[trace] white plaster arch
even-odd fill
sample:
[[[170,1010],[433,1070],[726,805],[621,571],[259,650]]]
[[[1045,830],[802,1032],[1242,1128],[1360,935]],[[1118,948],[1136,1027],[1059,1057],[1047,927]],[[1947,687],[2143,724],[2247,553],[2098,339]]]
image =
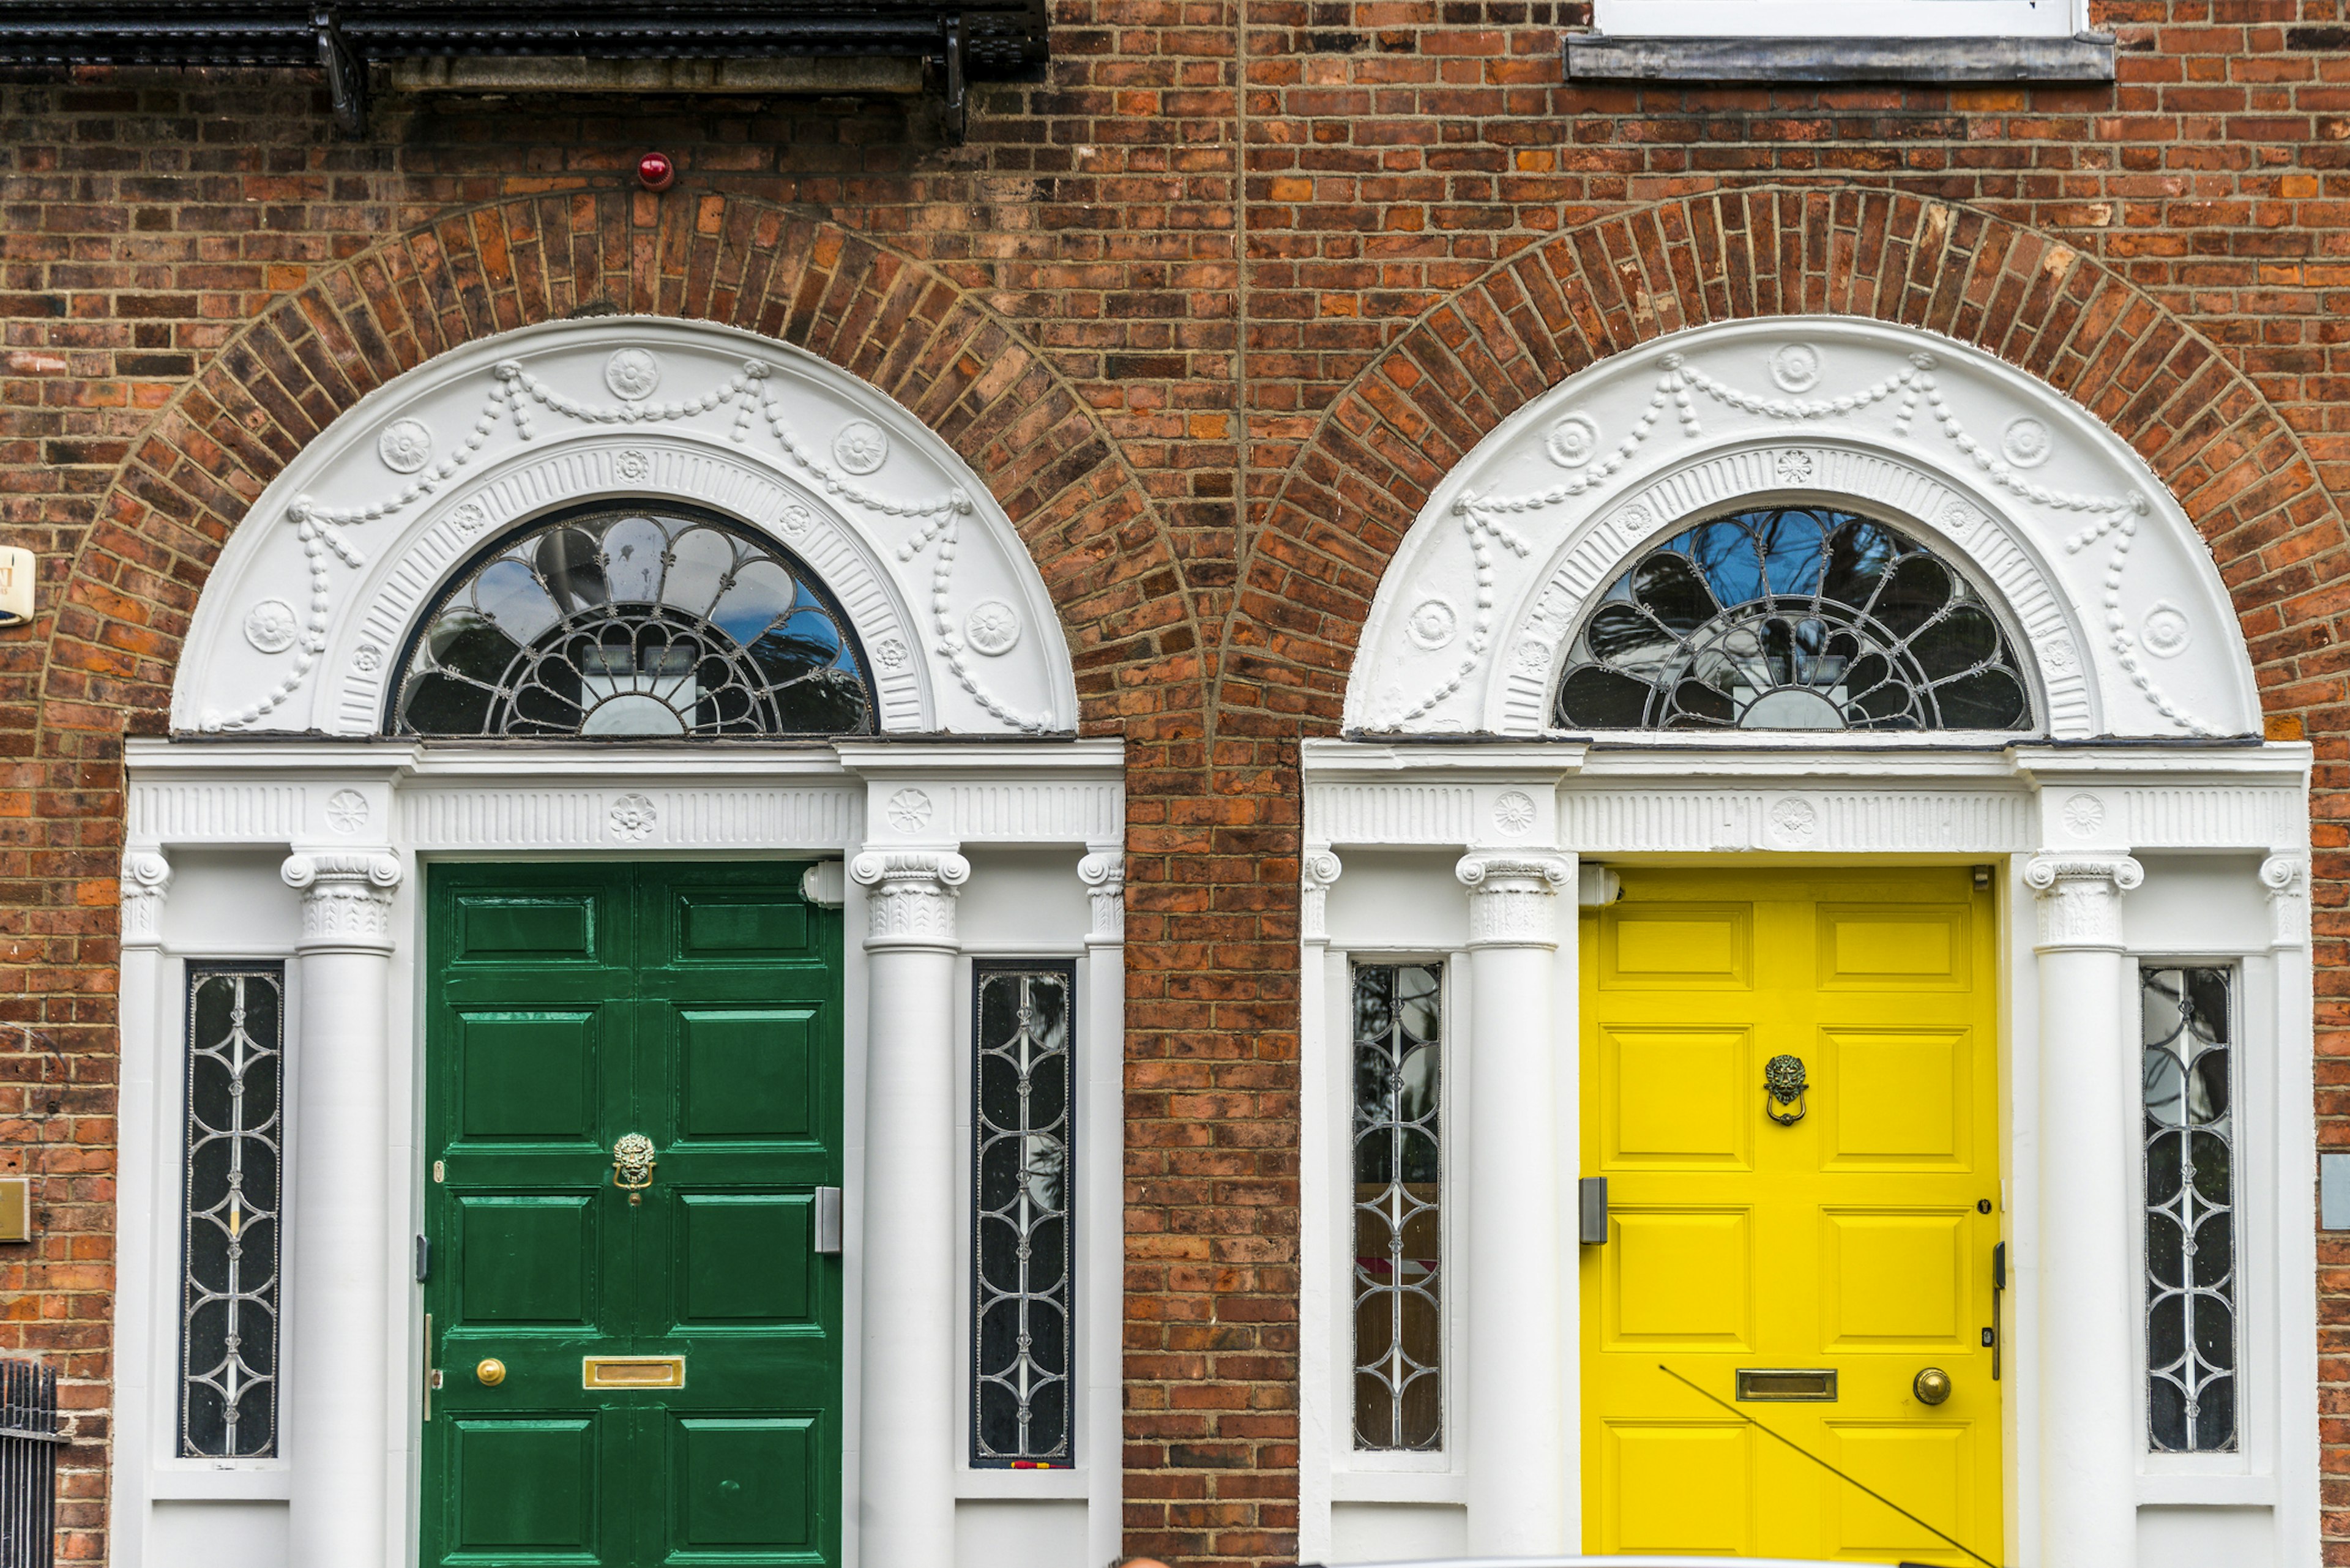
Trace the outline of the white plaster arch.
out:
[[[1384,574],[1349,680],[1345,721],[1349,732],[1545,734],[1554,680],[1588,603],[1646,543],[1739,503],[1804,499],[1846,503],[1923,535],[1990,590],[2035,673],[2042,734],[2059,739],[2258,734],[2256,686],[2231,603],[2208,550],[2175,498],[2132,450],[2085,409],[2026,373],[1944,337],[1866,319],[1812,315],[1695,327],[1610,358],[1569,378],[1503,422],[1442,480]]]
[[[413,625],[446,577],[486,542],[532,519],[582,502],[634,498],[691,502],[731,515],[771,536],[817,571],[849,616],[875,678],[882,732],[1069,733],[1077,722],[1073,670],[1054,607],[1036,567],[1002,507],[944,440],[879,389],[802,349],[732,327],[662,317],[626,317],[549,323],[502,333],[442,355],[369,394],[317,437],[263,493],[230,537],[197,605],[175,684],[172,724],[179,732],[371,735],[382,732],[388,686]]]

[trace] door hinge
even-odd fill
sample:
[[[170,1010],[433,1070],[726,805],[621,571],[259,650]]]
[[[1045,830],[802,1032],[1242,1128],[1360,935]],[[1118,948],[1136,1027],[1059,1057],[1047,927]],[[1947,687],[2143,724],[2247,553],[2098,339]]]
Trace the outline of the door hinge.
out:
[[[842,1189],[837,1186],[819,1186],[815,1190],[814,1215],[814,1251],[819,1255],[837,1255],[841,1253],[843,1226]]]
[[[1578,1179],[1579,1242],[1584,1245],[1603,1245],[1608,1241],[1608,1206],[1607,1178],[1598,1177]]]
[[[421,1284],[429,1279],[431,1265],[431,1242],[425,1235],[419,1234],[414,1237],[414,1252],[413,1272],[415,1281]]]

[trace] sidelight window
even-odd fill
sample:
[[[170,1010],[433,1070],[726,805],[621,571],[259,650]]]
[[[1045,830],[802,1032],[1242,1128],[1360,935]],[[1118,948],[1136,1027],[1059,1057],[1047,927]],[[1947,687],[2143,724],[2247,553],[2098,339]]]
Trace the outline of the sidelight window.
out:
[[[1073,1123],[1075,1082],[1071,964],[980,962],[974,971],[972,1368],[972,1465],[976,1468],[1060,1467],[1073,1463]]]
[[[2148,1409],[2150,1447],[2157,1452],[2232,1452],[2238,1448],[2238,1271],[2236,1134],[2231,1093],[2233,970],[2218,967],[2146,967],[2141,973],[2142,991]]]
[[[1442,1447],[1440,1037],[1442,1018],[1440,969],[1431,963],[1357,963],[1353,971],[1354,1031],[1353,1221],[1354,1426],[1357,1450],[1433,1451]]]
[[[180,1381],[178,1453],[183,1457],[244,1459],[273,1457],[277,1452],[280,1270],[284,1110],[283,968],[282,964],[191,964],[188,972],[188,1047],[185,1087]]]

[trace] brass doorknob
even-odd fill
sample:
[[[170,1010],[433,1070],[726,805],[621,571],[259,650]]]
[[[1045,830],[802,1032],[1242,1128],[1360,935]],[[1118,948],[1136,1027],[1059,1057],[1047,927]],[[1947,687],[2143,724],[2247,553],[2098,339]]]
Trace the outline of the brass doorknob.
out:
[[[475,1375],[481,1384],[487,1386],[494,1386],[504,1382],[506,1376],[506,1369],[502,1360],[494,1357],[482,1359],[477,1365]]]
[[[1950,1397],[1953,1386],[1950,1376],[1940,1368],[1929,1366],[1918,1372],[1913,1381],[1913,1393],[1919,1402],[1929,1407],[1941,1405]]]

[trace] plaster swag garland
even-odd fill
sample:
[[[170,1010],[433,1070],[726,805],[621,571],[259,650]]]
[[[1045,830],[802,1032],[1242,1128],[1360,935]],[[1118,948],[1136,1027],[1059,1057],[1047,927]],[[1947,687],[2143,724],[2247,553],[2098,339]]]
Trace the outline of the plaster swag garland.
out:
[[[1025,733],[1044,732],[1050,717],[1020,712],[989,689],[968,657],[967,639],[952,610],[959,522],[976,509],[962,485],[925,498],[898,499],[857,483],[852,474],[873,472],[887,462],[888,440],[870,421],[855,421],[836,439],[831,458],[800,438],[768,386],[774,367],[747,358],[733,376],[694,396],[657,401],[650,395],[660,380],[660,360],[649,348],[621,348],[608,360],[605,379],[621,400],[599,405],[565,395],[512,357],[495,362],[479,414],[460,444],[434,462],[432,431],[413,418],[388,423],[376,448],[387,469],[410,476],[395,493],[362,506],[332,508],[298,494],[286,509],[305,552],[310,591],[307,615],[291,646],[292,668],[262,699],[232,712],[207,708],[200,721],[206,732],[250,729],[300,691],[324,653],[334,614],[335,585],[328,556],[357,572],[369,559],[350,535],[366,524],[399,515],[442,493],[505,426],[519,443],[538,440],[537,416],[543,412],[577,427],[656,427],[732,408],[731,441],[748,445],[760,424],[794,467],[824,493],[878,518],[912,520],[918,527],[893,550],[900,563],[931,553],[931,610],[937,652],[970,696],[997,720]]]
[[[1575,472],[1544,488],[1515,494],[1464,493],[1453,501],[1476,576],[1475,610],[1461,659],[1449,676],[1399,712],[1390,727],[1400,730],[1431,712],[1476,675],[1494,649],[1497,596],[1496,548],[1525,559],[1533,553],[1528,539],[1501,519],[1540,513],[1610,486],[1652,435],[1669,403],[1685,440],[1705,433],[1698,399],[1792,427],[1846,421],[1880,404],[1892,404],[1891,437],[1907,441],[1921,400],[1943,434],[1990,483],[2031,506],[2085,518],[2085,524],[2064,538],[2064,553],[2076,556],[2108,540],[2100,601],[2107,639],[2117,663],[2151,706],[2178,729],[2194,736],[2215,732],[2169,697],[2147,670],[2120,601],[2131,542],[2152,504],[2142,492],[2111,494],[2078,493],[2043,484],[2029,476],[2054,451],[2054,436],[2044,421],[2026,415],[2011,421],[1996,446],[1968,431],[1936,381],[1937,360],[1929,351],[1911,353],[1907,367],[1852,391],[1830,397],[1768,397],[1734,387],[1692,364],[1679,351],[1659,355],[1651,395],[1622,439],[1603,452],[1604,430],[1596,414],[1575,410],[1553,421],[1544,443],[1553,462]],[[1782,343],[1769,358],[1774,380],[1790,390],[1807,390],[1816,381],[1825,357],[1808,343]],[[1797,450],[1780,453],[1778,478],[1797,486],[1812,479],[1811,454]]]

